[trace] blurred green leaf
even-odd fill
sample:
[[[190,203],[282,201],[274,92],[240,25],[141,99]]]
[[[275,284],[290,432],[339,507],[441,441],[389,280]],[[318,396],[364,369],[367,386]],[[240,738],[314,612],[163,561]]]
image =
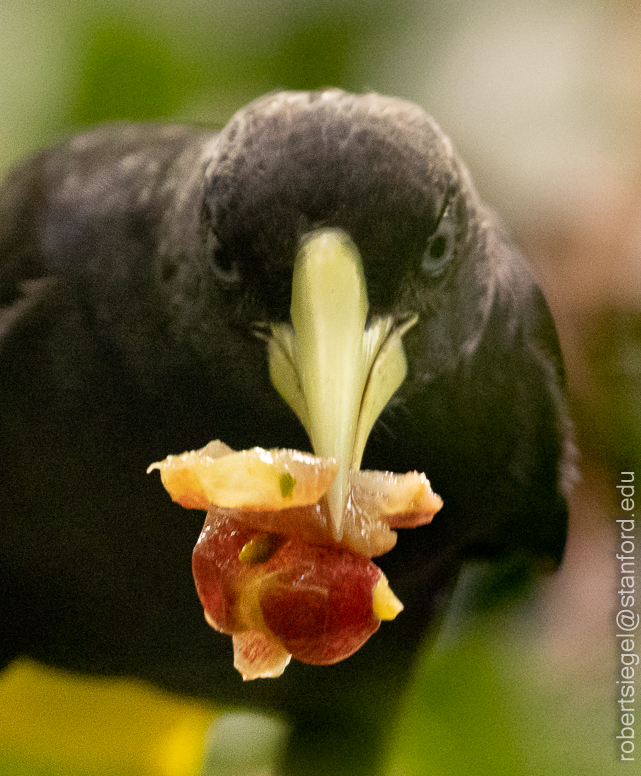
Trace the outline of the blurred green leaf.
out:
[[[615,772],[617,766],[614,735],[615,706],[594,656],[586,654],[581,674],[545,672],[544,656],[533,637],[541,628],[530,596],[517,605],[483,612],[470,620],[470,611],[461,619],[461,608],[456,601],[436,645],[423,651],[392,740],[386,776],[570,776],[606,776]]]
[[[153,38],[134,25],[115,20],[106,20],[91,36],[87,43],[80,77],[70,118],[76,124],[81,125],[115,119],[142,119],[167,115],[174,112],[180,104],[181,92],[176,77],[177,64],[168,45],[161,39]]]

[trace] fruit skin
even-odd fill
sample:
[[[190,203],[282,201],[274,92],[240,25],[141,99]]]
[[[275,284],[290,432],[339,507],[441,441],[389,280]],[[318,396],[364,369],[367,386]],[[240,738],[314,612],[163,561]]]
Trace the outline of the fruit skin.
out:
[[[211,506],[207,519],[193,553],[192,565],[197,591],[209,622],[219,631],[229,634],[259,629],[288,651],[296,659],[307,664],[322,665],[335,663],[352,655],[379,629],[381,620],[374,611],[374,589],[383,575],[380,569],[370,560],[339,545],[331,546],[309,544],[294,536],[279,536],[276,542],[273,534],[263,534],[242,524],[234,511]],[[244,547],[253,540],[263,541],[270,542],[271,553],[265,561],[247,563],[241,559]]]
[[[373,612],[373,589],[382,573],[378,567],[366,558],[338,547],[307,545],[292,537],[265,566],[280,566],[277,578],[266,587],[261,598],[261,607],[264,619],[269,629],[276,634],[295,659],[308,664],[323,665],[335,663],[352,655],[378,630],[381,621]]]
[[[235,615],[237,593],[241,586],[243,577],[246,573],[246,566],[238,558],[243,547],[256,532],[241,525],[232,519],[226,523],[221,520],[217,525],[208,518],[194,548],[192,559],[192,569],[198,595],[211,623],[215,623],[216,629],[224,633],[231,634],[241,626]]]

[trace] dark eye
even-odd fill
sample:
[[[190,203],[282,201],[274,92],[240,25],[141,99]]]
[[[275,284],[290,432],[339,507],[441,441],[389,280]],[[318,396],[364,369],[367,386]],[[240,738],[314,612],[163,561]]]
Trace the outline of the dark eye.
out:
[[[444,270],[454,254],[456,239],[456,228],[451,216],[452,208],[448,206],[442,216],[436,230],[429,240],[421,262],[421,270],[431,277],[438,277],[443,274]]]
[[[221,244],[216,234],[210,229],[206,233],[205,246],[206,255],[209,259],[215,276],[223,285],[230,286],[238,285],[241,281],[240,263],[231,257]]]

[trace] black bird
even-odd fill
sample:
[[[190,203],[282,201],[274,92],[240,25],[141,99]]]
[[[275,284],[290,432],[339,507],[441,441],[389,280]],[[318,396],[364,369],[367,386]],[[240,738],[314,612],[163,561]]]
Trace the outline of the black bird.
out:
[[[405,101],[372,94],[359,96],[333,91],[269,94],[236,113],[220,133],[195,127],[116,124],[87,132],[30,159],[8,176],[0,202],[0,667],[22,654],[65,669],[142,677],[177,692],[281,710],[291,718],[294,732],[283,770],[288,773],[373,773],[383,729],[391,717],[417,646],[441,610],[465,560],[523,555],[560,562],[567,520],[564,490],[572,465],[561,356],[551,315],[526,263],[480,200],[465,167],[440,129],[422,109]],[[330,227],[350,237],[361,256],[369,303],[369,320],[385,315],[392,324],[419,318],[403,337],[408,374],[376,423],[364,453],[363,468],[425,472],[446,504],[430,526],[401,532],[398,545],[378,561],[406,609],[351,658],[332,667],[290,666],[281,678],[244,683],[232,666],[231,640],[208,628],[194,589],[189,559],[205,515],[172,504],[156,477],[144,474],[150,462],[220,439],[233,447],[310,447],[306,432],[270,382],[265,334],[269,325],[289,322],[294,262],[305,236]]]

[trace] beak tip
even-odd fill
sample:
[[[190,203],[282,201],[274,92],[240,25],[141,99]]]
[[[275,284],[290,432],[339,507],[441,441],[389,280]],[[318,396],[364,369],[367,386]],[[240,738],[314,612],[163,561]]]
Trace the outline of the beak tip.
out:
[[[343,517],[345,505],[345,498],[342,492],[332,489],[331,488],[326,497],[330,520],[330,525],[333,537],[337,541],[341,541],[343,534]]]

